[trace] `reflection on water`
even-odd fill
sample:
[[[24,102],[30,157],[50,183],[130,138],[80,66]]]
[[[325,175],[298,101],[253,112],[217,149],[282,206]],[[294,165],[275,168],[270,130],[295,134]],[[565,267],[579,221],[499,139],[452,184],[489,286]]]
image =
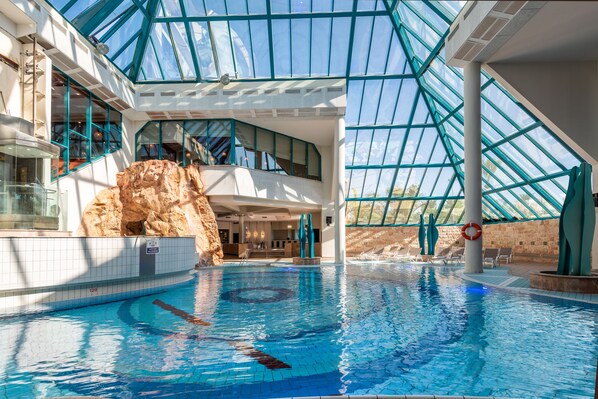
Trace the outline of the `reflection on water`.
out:
[[[161,294],[126,301],[25,318],[7,319],[0,324],[0,395],[10,398],[73,395],[95,395],[119,398],[148,397],[271,397],[343,394],[414,394],[485,395],[544,398],[592,397],[597,349],[596,307],[531,298],[460,281],[451,268],[380,264],[376,265],[296,269],[255,267],[202,270],[192,284]],[[181,312],[167,311],[154,303],[155,299]],[[204,325],[193,323],[187,313],[211,324]]]

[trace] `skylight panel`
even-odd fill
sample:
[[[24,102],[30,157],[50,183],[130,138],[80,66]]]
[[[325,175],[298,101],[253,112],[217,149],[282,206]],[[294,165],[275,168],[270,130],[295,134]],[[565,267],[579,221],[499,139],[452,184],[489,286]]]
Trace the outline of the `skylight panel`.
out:
[[[209,23],[211,36],[216,48],[217,58],[217,64],[219,68],[219,74],[222,75],[228,73],[232,78],[236,76],[234,57],[231,47],[231,36],[228,23],[225,21],[213,21]]]
[[[372,144],[370,150],[370,154],[368,164],[371,165],[382,165],[384,158],[389,135],[389,131],[385,129],[377,129],[373,131]]]
[[[232,41],[236,66],[236,70],[239,78],[251,78],[255,77],[253,62],[253,52],[249,26],[249,21],[246,20],[234,21],[230,21],[230,28],[232,37]]]
[[[151,42],[155,49],[156,53],[160,55],[158,59],[159,65],[165,80],[181,80],[181,76],[168,30],[167,24],[163,23],[158,23],[153,26],[151,34]]]
[[[141,70],[140,75],[137,79],[151,81],[159,80],[163,80],[164,78],[162,74],[158,60],[154,51],[154,47],[150,41],[147,46],[145,52]]]
[[[113,33],[109,38],[100,37],[109,47],[108,57],[111,58],[116,54],[120,52],[122,48],[131,38],[139,33],[143,19],[143,14],[139,9],[117,29]],[[133,58],[133,53],[128,52],[128,60],[125,60],[124,63],[130,63]],[[119,58],[123,58],[119,56]]]
[[[395,173],[395,169],[381,169],[380,176],[378,185],[378,189],[376,193],[376,198],[384,198],[388,197],[391,191],[391,187]]]
[[[203,0],[205,5],[206,13],[206,15],[210,16],[215,15],[227,15],[226,5],[225,1],[221,0]]]
[[[253,58],[252,59],[256,78],[271,77],[270,60],[270,51],[268,35],[267,20],[250,20],[251,45]]]
[[[203,1],[193,0],[183,0],[186,16],[189,17],[205,16],[206,12]]]
[[[309,19],[291,19],[291,43],[292,49],[291,72],[291,76],[296,77],[309,76],[310,60],[310,34],[311,28]]]
[[[192,57],[186,30],[185,24],[181,22],[170,23],[169,26],[170,32],[173,38],[180,68],[184,79],[194,79],[196,75],[194,67],[194,62]]]
[[[331,0],[317,0],[312,2],[312,12],[316,13],[319,12],[331,12],[332,10],[332,5],[333,1]]]
[[[280,77],[287,77],[291,76],[291,47],[290,24],[290,20],[272,20],[272,34],[274,54],[274,68],[275,76]]]
[[[199,64],[200,73],[203,78],[219,78],[216,68],[216,64],[214,59],[214,55],[211,38],[210,36],[207,22],[191,22],[190,25],[193,35],[192,36]]]
[[[414,79],[404,79],[400,89],[399,97],[396,103],[396,107],[392,123],[395,124],[409,124],[411,112],[416,103],[416,96],[418,93],[418,85]]]
[[[349,48],[349,38],[350,34],[351,18],[347,17],[339,18],[337,17],[332,20],[332,40],[330,48],[329,69],[329,76],[346,76]],[[338,2],[338,0],[335,0],[335,7]]]
[[[350,69],[352,74],[365,75],[371,45],[373,28],[374,26],[374,17],[357,17],[355,23],[355,31],[356,33],[353,40],[353,45],[351,65]]]
[[[120,53],[113,61],[120,69],[124,71],[124,70],[131,62],[137,43],[138,39],[135,39],[122,51]]]
[[[157,15],[159,17],[182,17],[182,12],[180,7],[179,0],[161,0],[161,4],[158,8]]]
[[[385,165],[398,165],[400,153],[405,139],[406,129],[391,129],[389,137],[387,143],[387,147],[386,152],[383,163]]]
[[[311,76],[324,76],[328,75],[329,57],[331,49],[332,32],[332,18],[313,18],[311,24],[311,37],[310,42],[311,55],[310,66]]]

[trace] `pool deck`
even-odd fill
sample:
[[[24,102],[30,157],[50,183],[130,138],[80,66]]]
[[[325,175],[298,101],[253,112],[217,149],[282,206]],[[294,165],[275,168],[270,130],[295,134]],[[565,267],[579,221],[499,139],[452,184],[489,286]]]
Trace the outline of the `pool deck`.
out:
[[[476,274],[465,273],[462,271],[457,272],[463,279],[493,287],[500,288],[523,293],[541,295],[550,297],[575,301],[593,304],[598,304],[598,294],[590,294],[572,293],[542,290],[531,288],[529,277],[531,273],[542,271],[556,270],[556,266],[552,265],[516,263],[494,268],[484,268],[484,273]]]

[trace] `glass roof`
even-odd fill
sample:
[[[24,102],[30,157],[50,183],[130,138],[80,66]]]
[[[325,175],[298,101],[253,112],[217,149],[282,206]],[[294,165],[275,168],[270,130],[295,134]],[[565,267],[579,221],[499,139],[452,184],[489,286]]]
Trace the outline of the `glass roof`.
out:
[[[459,11],[462,1],[347,0],[49,0],[82,34],[109,46],[108,58],[134,82],[215,82],[224,73],[241,80],[301,79],[319,77],[341,77],[347,79],[346,143],[347,221],[347,225],[417,225],[421,213],[435,213],[439,224],[463,223],[463,70],[445,65],[443,44],[451,22]],[[569,169],[580,163],[580,158],[490,76],[482,73],[483,215],[486,222],[555,218],[559,216],[567,185]]]

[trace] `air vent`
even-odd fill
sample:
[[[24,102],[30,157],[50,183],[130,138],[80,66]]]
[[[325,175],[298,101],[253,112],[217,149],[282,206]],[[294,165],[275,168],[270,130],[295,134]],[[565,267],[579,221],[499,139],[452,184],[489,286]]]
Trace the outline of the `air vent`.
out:
[[[343,90],[343,88],[341,87],[330,87],[328,89],[327,87],[327,91],[330,93],[337,92],[342,92]]]
[[[197,92],[195,91],[187,91],[189,92],[185,92],[185,96],[192,97],[196,96],[197,94]]]
[[[207,92],[203,92],[201,93],[205,96],[213,96],[218,94],[218,92],[216,91],[211,91]]]
[[[154,97],[155,93],[151,92],[143,92],[138,94],[140,95],[138,96],[143,97]]]
[[[523,1],[498,1],[494,7],[493,8],[494,11],[496,11],[511,15],[515,15],[524,5],[527,2]]]
[[[306,94],[311,94],[320,93],[322,91],[321,88],[311,88],[313,89],[308,89],[306,90]]]
[[[264,94],[268,95],[271,94],[278,94],[278,90],[276,89],[266,89],[265,91],[264,89]]]
[[[238,91],[234,90],[223,90],[222,93],[223,95],[228,96],[232,96],[238,94]]]
[[[163,92],[160,92],[160,96],[163,97],[172,97],[176,95],[177,94],[173,91],[167,91]]]
[[[259,93],[258,92],[258,90],[254,89],[252,90],[247,90],[242,93],[246,95],[251,95]]]
[[[300,94],[301,92],[301,90],[299,89],[289,89],[285,90],[285,93],[288,94]]]

